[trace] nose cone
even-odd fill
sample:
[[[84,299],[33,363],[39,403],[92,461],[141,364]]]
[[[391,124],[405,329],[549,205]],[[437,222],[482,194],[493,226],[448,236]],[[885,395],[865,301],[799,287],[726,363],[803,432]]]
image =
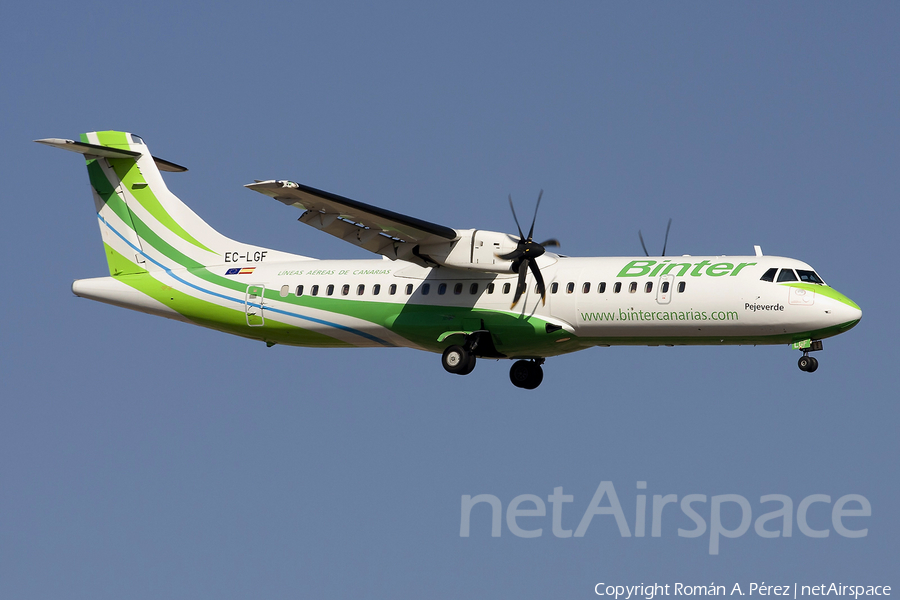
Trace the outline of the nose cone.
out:
[[[840,327],[842,331],[848,330],[858,324],[861,319],[862,313],[861,308],[853,301],[846,296],[831,288],[826,288],[831,292],[826,295],[833,300],[834,306],[832,310],[836,322]]]

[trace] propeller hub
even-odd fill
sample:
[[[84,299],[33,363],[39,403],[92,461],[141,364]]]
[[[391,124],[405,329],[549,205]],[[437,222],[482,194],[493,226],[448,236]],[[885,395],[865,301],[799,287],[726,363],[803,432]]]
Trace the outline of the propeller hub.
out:
[[[522,245],[521,249],[526,257],[534,259],[544,254],[546,250],[545,250],[544,246],[531,240],[526,240]]]

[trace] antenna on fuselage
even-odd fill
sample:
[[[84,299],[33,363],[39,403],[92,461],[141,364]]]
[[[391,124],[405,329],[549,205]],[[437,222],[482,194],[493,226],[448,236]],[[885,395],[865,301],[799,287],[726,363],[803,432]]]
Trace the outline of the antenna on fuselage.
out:
[[[661,256],[665,256],[666,249],[667,245],[667,241],[672,221],[673,219],[669,218],[665,235],[663,248]],[[639,229],[639,237],[641,244],[646,256],[650,256],[643,239],[641,231]]]

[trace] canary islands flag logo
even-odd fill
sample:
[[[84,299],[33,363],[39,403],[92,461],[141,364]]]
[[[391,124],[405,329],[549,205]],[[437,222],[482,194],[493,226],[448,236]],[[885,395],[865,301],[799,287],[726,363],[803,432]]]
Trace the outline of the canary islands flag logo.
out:
[[[243,275],[252,274],[256,267],[244,267],[242,268],[231,268],[226,271],[225,275]]]

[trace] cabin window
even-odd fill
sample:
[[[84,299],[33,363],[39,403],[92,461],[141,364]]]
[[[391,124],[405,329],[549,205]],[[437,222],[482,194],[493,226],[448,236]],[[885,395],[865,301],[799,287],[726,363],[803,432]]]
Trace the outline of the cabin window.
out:
[[[329,284],[326,289],[326,293],[329,297],[333,295],[335,286],[333,284]]]
[[[798,269],[797,274],[799,275],[800,281],[805,282],[824,285],[824,281],[813,271],[807,270],[802,270]]]
[[[666,293],[668,292],[670,287],[670,283],[667,281],[662,282],[661,291],[662,293]]]
[[[470,295],[474,295],[478,293],[478,287],[479,287],[478,283],[471,283],[469,290]]]
[[[311,289],[311,295],[316,296],[318,295],[319,289],[319,285],[313,285]]]
[[[447,288],[447,284],[445,283],[441,283],[438,287],[438,294],[443,296],[446,292]]]
[[[395,284],[390,284],[389,289],[389,295],[395,295],[397,290],[397,285]]]
[[[767,282],[774,282],[775,276],[778,268],[770,268],[764,273],[760,279]]]
[[[358,296],[362,296],[364,293],[365,289],[365,285],[363,284],[358,284],[356,292]]]
[[[777,282],[784,282],[797,281],[797,277],[792,269],[781,269],[777,278]]]
[[[380,284],[374,284],[372,290],[373,295],[379,295],[381,286]]]
[[[551,294],[555,294],[558,292],[558,288],[559,288],[558,282],[552,282],[550,288]]]
[[[682,281],[678,283],[677,290],[679,293],[683,293],[685,290],[686,286],[686,282]]]
[[[413,284],[407,284],[405,288],[405,291],[406,295],[411,295],[413,292]]]
[[[540,292],[540,288],[538,284],[535,284],[534,292],[535,294],[539,294]]]
[[[298,285],[295,292],[296,296],[302,296],[304,291],[304,286],[302,285]]]
[[[488,294],[492,294],[494,293],[495,285],[493,282],[487,285],[487,292]]]
[[[614,285],[614,293],[618,294],[619,293],[620,293],[622,285],[621,282],[616,282]]]
[[[570,294],[573,293],[574,289],[574,282],[568,282],[566,286],[566,293]]]
[[[422,295],[428,295],[430,291],[430,284],[428,283],[423,283],[421,287],[421,291]]]
[[[634,281],[630,283],[629,288],[629,293],[635,293],[637,289],[637,282],[634,282]]]
[[[350,285],[345,283],[342,287],[341,291],[341,295],[345,296],[349,294],[350,289]]]
[[[461,283],[456,283],[454,287],[454,294],[457,295],[461,294],[463,288],[463,284]]]
[[[504,294],[508,294],[510,292],[511,284],[507,282],[508,283],[504,283],[502,290],[503,295]]]
[[[598,293],[604,293],[606,289],[606,283],[604,282],[600,282],[598,285]]]
[[[647,282],[645,285],[645,293],[650,293],[652,292],[653,284],[652,282]]]
[[[280,290],[280,297],[284,297],[288,296],[289,292],[289,285],[283,285]]]
[[[582,287],[582,293],[586,293],[585,294],[590,292],[591,284],[590,282],[585,282]]]

